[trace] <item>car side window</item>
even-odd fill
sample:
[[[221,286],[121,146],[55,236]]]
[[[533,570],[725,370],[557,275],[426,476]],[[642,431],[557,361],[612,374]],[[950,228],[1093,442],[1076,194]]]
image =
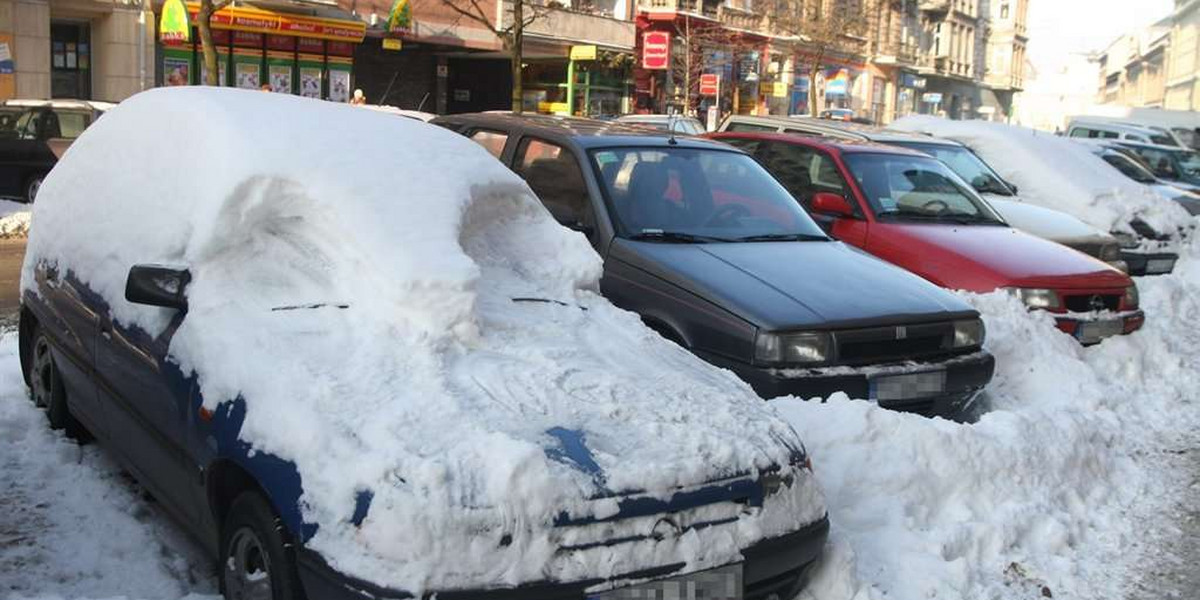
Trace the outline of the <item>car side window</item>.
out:
[[[753,157],[758,153],[759,149],[762,144],[761,140],[738,138],[724,138],[719,140],[742,150]]]
[[[483,147],[496,158],[500,158],[508,139],[508,134],[502,132],[480,129],[471,133],[468,137]]]
[[[54,121],[57,125],[57,132],[51,130],[47,134],[57,134],[46,136],[52,138],[57,138],[74,139],[80,136],[90,123],[90,116],[82,112],[62,111],[56,111],[51,112],[55,117]]]
[[[773,132],[777,131],[777,127],[771,126],[748,123],[735,122],[729,124],[724,131],[735,132]]]
[[[822,137],[819,133],[796,129],[785,129],[784,133],[803,136],[808,137]]]
[[[1071,130],[1068,137],[1079,138],[1092,138],[1096,137],[1096,132],[1088,129],[1080,127],[1076,127]]]
[[[591,221],[587,187],[577,159],[571,151],[559,145],[533,138],[524,138],[517,150],[514,170],[523,178],[558,222],[568,226],[588,225]]]
[[[806,146],[782,143],[771,143],[762,151],[762,160],[768,169],[801,204],[806,210],[811,208],[812,197],[819,192],[831,192],[849,198],[844,180],[838,172],[836,166],[828,155]],[[850,204],[858,211],[852,200]]]

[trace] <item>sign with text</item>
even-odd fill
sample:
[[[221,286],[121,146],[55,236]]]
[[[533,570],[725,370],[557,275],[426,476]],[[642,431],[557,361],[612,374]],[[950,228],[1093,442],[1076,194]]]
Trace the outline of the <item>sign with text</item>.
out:
[[[649,31],[643,34],[643,68],[650,70],[664,70],[669,68],[671,38],[669,32]]]
[[[191,26],[190,25],[188,9],[182,0],[167,0],[163,5],[159,25],[160,39],[165,42],[185,43],[190,41]]]
[[[577,45],[579,46],[571,46],[569,58],[572,60],[595,60],[597,56],[597,46],[593,45]]]
[[[706,74],[701,74],[699,88],[700,95],[705,96],[717,96],[719,93],[719,88],[720,78],[719,74],[711,73],[704,73]]]
[[[922,97],[923,102],[931,104],[941,104],[943,97],[941,93],[928,92],[923,94]]]
[[[383,38],[382,43],[382,48],[386,50],[399,51],[403,49],[403,43],[401,39],[397,38]]]

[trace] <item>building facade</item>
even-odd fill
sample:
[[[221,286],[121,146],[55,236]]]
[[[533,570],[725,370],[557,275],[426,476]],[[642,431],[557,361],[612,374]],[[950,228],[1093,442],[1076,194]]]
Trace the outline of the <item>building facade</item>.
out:
[[[1167,60],[1170,53],[1172,27],[1169,18],[1160,23],[1119,37],[1097,55],[1099,74],[1097,102],[1101,104],[1119,104],[1132,107],[1163,107],[1165,102],[1167,73]]]
[[[1024,88],[1026,49],[1029,39],[1027,25],[1028,6],[1029,0],[990,0],[990,16],[984,66],[984,77],[980,110],[981,117],[1008,122],[1015,113],[1014,99]]]
[[[1200,0],[1176,0],[1174,12],[1169,20],[1170,30],[1170,43],[1167,52],[1166,79],[1164,83],[1164,108],[1179,110],[1200,110]]]

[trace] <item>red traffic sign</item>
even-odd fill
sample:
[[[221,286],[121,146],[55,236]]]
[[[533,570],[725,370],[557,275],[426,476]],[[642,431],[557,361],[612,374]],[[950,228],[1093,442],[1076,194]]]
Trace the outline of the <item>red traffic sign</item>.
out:
[[[669,68],[670,48],[670,36],[669,32],[650,31],[643,33],[643,69],[663,70]]]
[[[699,94],[705,96],[714,96],[718,95],[720,78],[718,74],[706,73],[708,74],[701,74],[699,85]]]

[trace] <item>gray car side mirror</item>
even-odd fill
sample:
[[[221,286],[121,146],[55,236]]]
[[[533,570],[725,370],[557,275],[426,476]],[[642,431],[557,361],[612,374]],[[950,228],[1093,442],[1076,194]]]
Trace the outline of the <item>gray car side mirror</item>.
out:
[[[130,269],[126,284],[125,295],[126,300],[132,303],[183,310],[187,310],[186,287],[192,278],[189,270],[158,265],[135,265]]]

